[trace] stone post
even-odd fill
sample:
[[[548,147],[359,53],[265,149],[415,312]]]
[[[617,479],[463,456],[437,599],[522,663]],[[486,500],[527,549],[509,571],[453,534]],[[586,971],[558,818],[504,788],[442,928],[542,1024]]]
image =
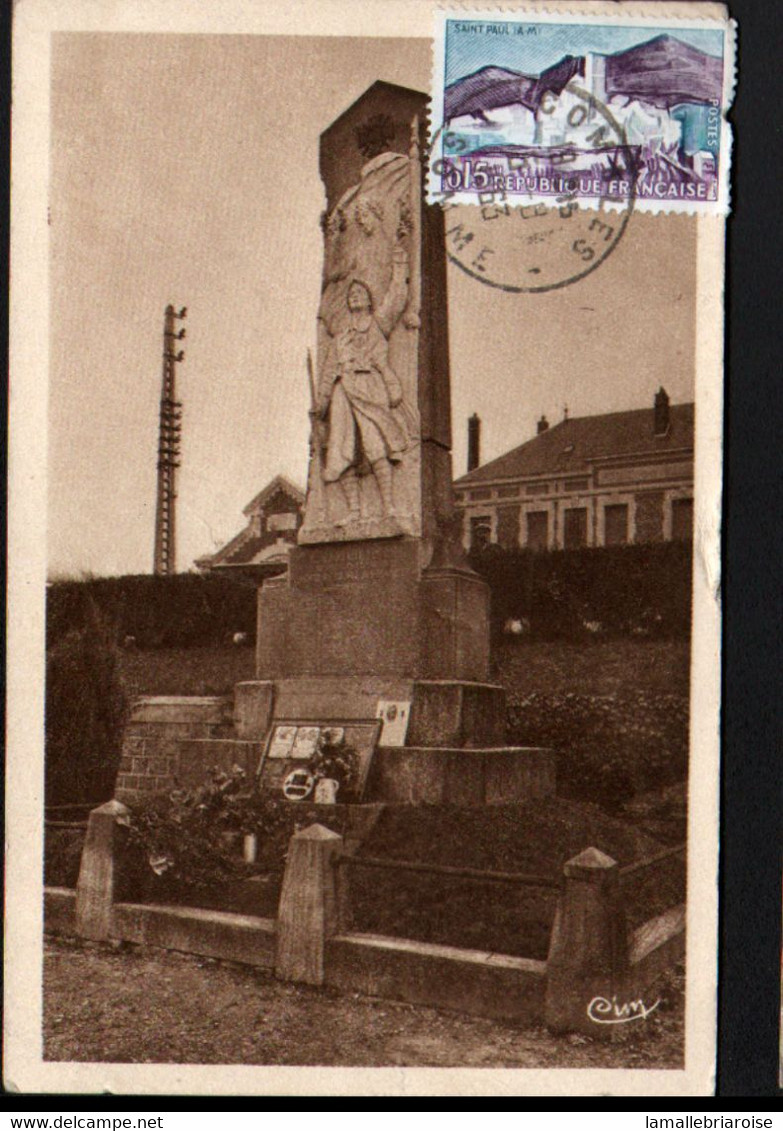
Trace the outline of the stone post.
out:
[[[315,824],[291,836],[278,912],[275,967],[276,975],[281,979],[320,985],[324,980],[324,953],[326,940],[337,933],[338,910],[336,870],[332,862],[333,856],[343,848],[343,837],[321,825]]]
[[[81,858],[76,894],[76,929],[79,936],[90,939],[105,940],[110,937],[111,929],[116,867],[116,854],[119,825],[126,822],[130,811],[118,800],[112,800],[90,812],[87,834]]]
[[[270,681],[243,681],[234,686],[234,706],[233,721],[236,737],[243,740],[261,741],[265,738],[273,716],[275,685]]]
[[[605,1039],[610,1038],[616,1026],[604,1023],[614,1007],[613,1000],[620,1005],[628,969],[628,942],[624,903],[619,886],[619,868],[617,862],[592,846],[564,864],[565,887],[558,906],[552,931],[548,958],[545,1018],[548,1026],[556,1032],[577,1031]]]

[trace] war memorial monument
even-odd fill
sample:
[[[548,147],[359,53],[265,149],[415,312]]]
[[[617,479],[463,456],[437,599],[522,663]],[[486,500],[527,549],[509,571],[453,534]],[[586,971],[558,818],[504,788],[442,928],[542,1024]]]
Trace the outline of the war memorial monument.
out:
[[[304,521],[284,575],[266,580],[259,589],[256,679],[236,685],[231,716],[215,700],[141,701],[128,730],[127,744],[164,742],[170,784],[194,781],[214,765],[243,764],[267,788],[278,789],[301,760],[302,750],[285,749],[286,735],[317,741],[318,728],[341,726],[362,751],[362,801],[482,804],[525,800],[554,792],[554,757],[549,751],[505,747],[505,691],[490,681],[489,589],[465,558],[452,501],[450,390],[444,209],[425,203],[426,94],[377,81],[320,136],[320,170],[325,190],[323,281],[317,320],[317,359],[311,378],[311,441]],[[116,796],[128,803],[167,784],[159,772],[150,782],[121,770]]]

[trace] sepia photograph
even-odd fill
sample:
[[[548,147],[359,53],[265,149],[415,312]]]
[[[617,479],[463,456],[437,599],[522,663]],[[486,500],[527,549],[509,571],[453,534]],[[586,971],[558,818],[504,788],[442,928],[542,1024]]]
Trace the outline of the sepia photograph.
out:
[[[530,3],[480,11],[419,1],[345,3],[177,5],[25,2],[16,9],[11,414],[7,1086],[68,1092],[310,1094],[712,1094],[715,1074],[723,236],[729,196],[734,29],[722,4]]]

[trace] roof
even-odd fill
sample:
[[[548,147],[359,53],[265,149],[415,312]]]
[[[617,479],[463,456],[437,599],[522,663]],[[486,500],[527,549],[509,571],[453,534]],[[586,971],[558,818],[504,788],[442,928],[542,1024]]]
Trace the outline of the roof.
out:
[[[243,508],[243,514],[250,516],[278,491],[282,492],[287,495],[299,506],[303,505],[305,500],[305,494],[302,489],[282,475],[277,475]]]
[[[215,554],[203,556],[195,561],[197,568],[209,570],[240,569],[252,566],[256,572],[261,570],[268,576],[281,572],[287,567],[288,554],[295,543],[277,536],[273,541],[269,535],[256,536],[250,535],[247,529]]]
[[[253,563],[279,557],[282,562],[286,560],[288,551],[294,543],[282,538],[277,534],[266,533],[259,536],[250,536],[245,540],[232,552],[219,551],[214,557],[221,559],[222,564],[236,565]]]
[[[585,472],[595,460],[621,456],[647,456],[693,448],[694,432],[694,403],[670,406],[670,428],[666,436],[654,436],[653,408],[566,419],[509,452],[464,475],[455,481],[456,488],[497,480]]]

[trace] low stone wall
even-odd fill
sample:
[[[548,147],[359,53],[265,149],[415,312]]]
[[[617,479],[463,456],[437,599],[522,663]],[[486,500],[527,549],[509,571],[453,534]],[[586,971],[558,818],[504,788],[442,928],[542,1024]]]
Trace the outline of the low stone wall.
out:
[[[654,1005],[642,997],[684,952],[685,907],[674,907],[629,933],[618,863],[593,847],[564,864],[564,880],[546,961],[356,932],[345,929],[350,919],[350,887],[342,877],[355,863],[341,836],[317,823],[299,831],[290,840],[277,919],[173,906],[118,903],[114,897],[117,858],[123,838],[119,835],[129,811],[115,800],[92,811],[76,892],[48,887],[45,893],[46,930],[96,940],[122,940],[230,960],[271,970],[281,979],[336,988],[528,1024],[544,1021],[556,1032],[584,1032],[597,1039],[612,1039],[615,1019],[643,1018]],[[491,874],[505,883],[541,885],[540,876]],[[633,864],[626,871],[656,866],[657,857]],[[382,861],[384,869],[406,867],[393,861]]]
[[[173,906],[119,903],[113,905],[106,939],[122,941],[180,951],[272,970],[274,966],[275,944],[275,920],[223,912]],[[73,889],[46,888],[44,905],[45,929],[53,935],[78,936],[76,909],[77,895]]]
[[[629,970],[628,985],[629,995],[645,993],[668,968],[685,957],[686,905],[681,903],[645,923],[634,932],[629,942]]]
[[[116,904],[114,908],[112,929],[116,937],[129,942],[182,951],[268,969],[274,969],[275,937],[275,921],[271,919],[210,910],[159,905]]]
[[[543,1021],[544,1013],[546,963],[529,959],[369,934],[351,933],[333,937],[326,943],[324,982],[339,989],[464,1012],[494,1019],[518,1022],[523,1019],[531,1023]]]
[[[54,886],[46,886],[44,890],[44,926],[46,931],[56,935],[73,936],[77,935],[76,922],[76,891],[72,889]]]

